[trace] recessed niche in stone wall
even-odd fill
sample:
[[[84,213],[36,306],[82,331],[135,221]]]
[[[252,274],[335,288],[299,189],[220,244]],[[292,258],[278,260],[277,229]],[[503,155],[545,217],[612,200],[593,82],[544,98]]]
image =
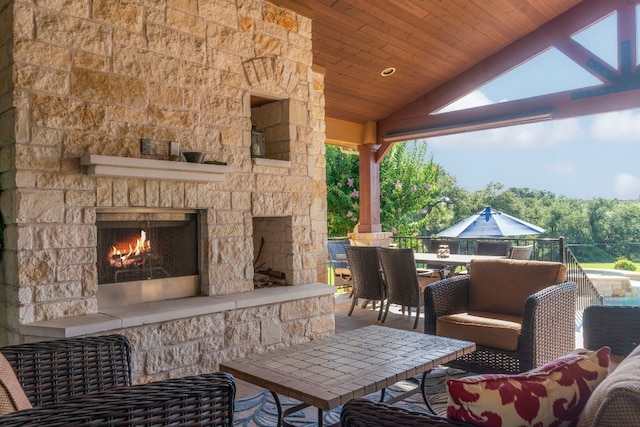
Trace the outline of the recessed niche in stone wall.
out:
[[[290,160],[290,137],[289,100],[276,100],[255,96],[251,96],[251,121],[254,135],[261,133],[264,135],[264,150],[263,155],[253,155],[254,151],[252,151],[253,157],[263,157],[269,159],[288,161]]]
[[[282,217],[253,217],[254,270],[254,287],[261,287],[259,281],[270,281],[270,285],[289,285],[292,283],[293,261],[292,218],[289,216]]]

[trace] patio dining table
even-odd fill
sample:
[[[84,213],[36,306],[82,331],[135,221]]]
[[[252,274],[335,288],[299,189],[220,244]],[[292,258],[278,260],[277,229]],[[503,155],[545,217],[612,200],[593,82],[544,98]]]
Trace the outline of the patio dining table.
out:
[[[425,253],[415,252],[414,255],[415,261],[419,263],[438,264],[456,266],[466,266],[474,259],[496,259],[505,258],[505,256],[484,255],[462,254],[452,254],[445,258],[439,258],[436,253]]]

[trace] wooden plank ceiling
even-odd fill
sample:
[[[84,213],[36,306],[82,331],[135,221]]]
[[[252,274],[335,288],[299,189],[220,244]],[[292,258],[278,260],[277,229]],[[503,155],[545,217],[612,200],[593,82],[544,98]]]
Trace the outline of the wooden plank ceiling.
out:
[[[292,2],[309,9],[313,22],[313,42],[314,64],[326,68],[325,81],[326,116],[357,123],[381,120],[423,95],[440,86],[576,5],[581,0],[290,0],[286,2],[275,2],[286,6]],[[392,76],[384,77],[380,74],[386,67],[395,67],[396,71]]]
[[[314,65],[325,68],[325,101],[327,124],[327,142],[348,147],[375,142],[382,146],[376,153],[376,162],[381,159],[394,141],[424,137],[435,129],[455,133],[473,123],[488,123],[514,115],[531,116],[532,112],[543,111],[540,117],[563,118],[640,107],[640,73],[637,69],[636,47],[638,27],[636,16],[639,0],[272,0],[277,4],[313,18],[313,43]],[[587,96],[578,96],[571,91],[437,115],[432,113],[551,47],[556,47],[577,64],[600,79],[603,85],[586,90]],[[573,34],[617,12],[619,65],[613,68],[570,38]],[[380,72],[391,66],[397,70],[391,76],[383,77]]]

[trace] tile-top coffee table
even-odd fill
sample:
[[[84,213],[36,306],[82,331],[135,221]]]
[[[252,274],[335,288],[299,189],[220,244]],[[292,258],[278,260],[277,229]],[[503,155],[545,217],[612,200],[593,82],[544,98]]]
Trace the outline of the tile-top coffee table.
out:
[[[278,407],[279,425],[287,425],[283,417],[309,405],[318,408],[318,426],[322,427],[323,411],[341,406],[351,399],[364,396],[420,374],[424,377],[432,368],[460,357],[475,350],[476,343],[373,325],[329,337],[222,363],[220,369],[233,375],[237,378],[267,389],[271,391]],[[283,413],[277,394],[288,396],[304,403]],[[425,392],[420,385],[425,401],[428,405]]]

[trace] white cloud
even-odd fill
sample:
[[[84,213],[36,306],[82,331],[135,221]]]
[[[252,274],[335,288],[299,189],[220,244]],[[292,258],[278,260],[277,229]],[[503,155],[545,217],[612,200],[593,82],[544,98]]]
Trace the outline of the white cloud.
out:
[[[622,200],[637,200],[640,196],[640,179],[639,179],[632,175],[627,173],[620,173],[615,176],[614,189],[615,197]]]
[[[494,102],[481,92],[476,90],[468,94],[445,107],[438,112],[446,112],[459,110],[481,106],[493,104]]]
[[[611,141],[637,141],[640,134],[640,111],[636,110],[628,110],[624,111],[619,111],[597,115],[593,117],[592,125],[589,131],[594,138]]]

